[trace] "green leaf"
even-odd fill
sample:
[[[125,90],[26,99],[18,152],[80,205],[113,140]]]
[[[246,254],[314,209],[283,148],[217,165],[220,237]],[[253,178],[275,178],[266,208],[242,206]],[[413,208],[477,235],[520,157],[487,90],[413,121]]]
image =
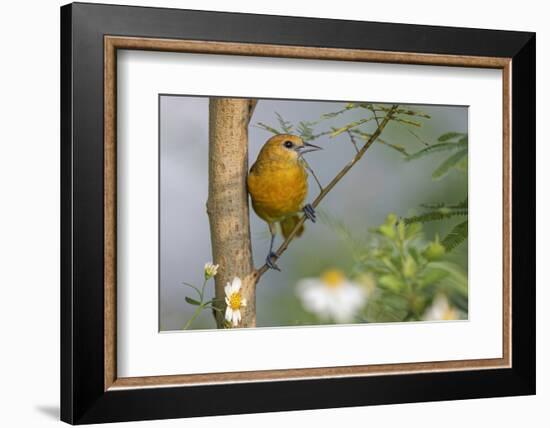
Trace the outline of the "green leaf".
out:
[[[408,249],[408,251],[410,255],[415,261],[417,265],[423,264],[422,263],[423,261],[421,260],[417,250],[414,246],[410,246]]]
[[[391,239],[393,239],[396,237],[396,233],[395,228],[393,225],[384,224],[380,226],[379,227],[379,231],[385,236]]]
[[[386,291],[377,290],[369,300],[368,300],[365,314],[369,322],[392,322],[401,321],[405,319],[408,312],[408,301],[401,295]]]
[[[402,220],[400,220],[398,224],[398,228],[399,238],[402,242],[403,241],[405,240],[405,222]]]
[[[468,169],[468,157],[466,156],[455,166],[455,168],[464,173],[467,173]]]
[[[405,147],[399,144],[390,143],[378,137],[376,140],[377,143],[384,145],[393,149],[404,155],[407,157],[411,155],[406,151]],[[348,131],[353,134],[361,137],[364,141],[368,141],[372,136],[372,134],[358,129],[352,129]]]
[[[407,125],[411,125],[417,127],[421,127],[422,125],[421,123],[409,119],[397,118],[390,119],[398,122],[403,123]]]
[[[373,120],[373,118],[365,118],[360,120],[359,120],[348,124],[343,127],[334,130],[330,135],[331,138],[335,137],[351,129],[359,126],[371,120]]]
[[[433,210],[445,208],[452,210],[457,209],[464,209],[468,208],[468,200],[467,198],[455,204],[449,204],[441,202],[435,203],[426,203],[419,205],[423,208]]]
[[[446,142],[444,143],[437,143],[429,146],[417,152],[410,155],[406,158],[406,161],[416,160],[430,154],[443,151],[453,151],[462,148],[462,146],[456,143],[452,142]]]
[[[284,132],[285,133],[289,134],[292,133],[293,127],[292,123],[283,119],[283,118],[277,111],[276,113],[277,119],[279,123],[280,126]]]
[[[364,250],[365,245],[362,238],[349,228],[344,221],[331,215],[322,209],[318,209],[317,212],[322,223],[325,224],[335,232],[340,238],[344,242],[349,245],[355,257],[359,257]]]
[[[407,225],[405,237],[406,239],[410,239],[415,237],[421,233],[422,229],[422,224],[418,222],[414,222]],[[406,219],[404,221],[406,225],[407,224]]]
[[[397,221],[397,215],[393,213],[389,213],[386,217],[385,222],[384,224],[394,226]]]
[[[403,264],[403,275],[407,278],[412,278],[415,276],[417,271],[417,267],[416,263],[414,259],[411,255],[407,255]]]
[[[432,177],[434,180],[438,180],[442,178],[447,175],[450,170],[455,167],[465,158],[467,158],[468,153],[468,149],[464,149],[454,154],[448,158],[432,173]]]
[[[354,103],[349,103],[342,109],[337,111],[324,114],[320,117],[323,119],[327,119],[335,117],[351,109],[357,108],[358,106]]]
[[[411,109],[404,109],[400,108],[395,111],[396,114],[403,115],[415,116],[423,118],[429,119],[432,117],[424,112],[409,110]],[[377,111],[388,112],[392,109],[390,107],[378,106],[374,106],[371,104],[359,104],[360,107],[368,109],[374,112]]]
[[[438,139],[438,141],[443,142],[454,139],[460,137],[465,136],[466,134],[458,132],[447,132],[449,133],[442,134]]]
[[[449,300],[452,305],[456,307],[463,312],[466,313],[468,312],[468,300],[467,296],[455,293],[453,293],[449,296]]]
[[[451,251],[463,242],[468,238],[468,220],[467,220],[455,226],[443,240],[442,243],[445,247],[447,251]]]
[[[426,259],[433,261],[440,259],[444,256],[446,250],[445,246],[441,244],[437,235],[434,241],[430,243],[426,249],[423,254]]]
[[[301,138],[305,141],[310,141],[316,138],[317,136],[312,132],[314,131],[313,126],[317,124],[317,122],[312,122],[300,121],[297,128],[297,131]]]
[[[185,282],[183,282],[183,285],[185,285],[191,288],[196,291],[200,299],[201,298],[202,300],[202,292],[197,287],[192,284]]]
[[[402,290],[405,285],[402,280],[398,276],[389,274],[390,275],[385,275],[381,276],[378,280],[379,284],[388,289],[395,292],[400,292],[398,291]]]
[[[422,287],[428,286],[436,283],[440,281],[450,275],[450,272],[444,269],[440,268],[427,267],[424,271],[421,278],[419,282]]]
[[[410,110],[408,109],[399,109],[396,112],[397,114],[401,114],[413,116],[422,117],[422,118],[431,119],[430,115],[423,112]],[[389,111],[389,109],[385,108],[387,109],[382,109],[385,111]]]
[[[276,135],[278,135],[282,133],[278,130],[264,123],[260,122],[259,121],[256,125],[256,127],[263,129]]]
[[[453,294],[458,294],[467,298],[468,292],[468,282],[467,273],[459,266],[450,262],[433,262],[429,264],[431,268],[438,268],[446,271],[450,274],[441,280],[440,284],[439,284],[443,291],[447,290],[449,292]]]
[[[377,141],[377,143],[384,145],[393,149],[406,156],[409,156],[404,146],[387,142],[378,138],[376,141]]]
[[[187,296],[186,295],[185,300],[186,302],[192,305],[199,306],[202,304],[198,301]]]
[[[443,220],[459,216],[468,216],[468,209],[461,209],[451,210],[448,208],[442,207],[435,211],[431,211],[423,214],[403,219],[406,224],[419,223],[425,223],[427,222]]]

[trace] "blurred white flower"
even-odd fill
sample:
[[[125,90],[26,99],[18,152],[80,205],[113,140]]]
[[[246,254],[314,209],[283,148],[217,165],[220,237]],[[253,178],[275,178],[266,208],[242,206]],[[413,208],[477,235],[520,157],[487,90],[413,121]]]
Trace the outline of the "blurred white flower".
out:
[[[219,265],[218,264],[214,264],[211,262],[209,262],[204,265],[204,273],[206,280],[207,280],[215,276],[217,273]]]
[[[226,297],[225,296],[226,308],[225,317],[226,321],[231,322],[234,327],[235,327],[240,323],[241,319],[241,313],[240,309],[246,306],[247,302],[242,296],[240,292],[241,284],[241,278],[235,277],[231,283],[227,283],[224,289]]]
[[[455,320],[459,319],[460,315],[458,311],[450,305],[446,296],[439,294],[435,298],[431,306],[426,309],[423,316],[423,320],[428,321]]]
[[[340,270],[332,269],[324,272],[319,278],[306,278],[299,281],[297,285],[297,292],[303,306],[306,310],[315,314],[321,318],[332,319],[339,323],[343,323],[353,321],[358,311],[365,305],[367,298],[367,293],[365,289],[358,284],[347,279],[345,275]]]

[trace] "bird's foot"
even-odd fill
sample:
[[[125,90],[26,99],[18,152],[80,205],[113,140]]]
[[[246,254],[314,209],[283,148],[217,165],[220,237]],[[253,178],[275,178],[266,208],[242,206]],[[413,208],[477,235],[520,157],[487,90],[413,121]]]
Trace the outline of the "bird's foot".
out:
[[[308,219],[315,223],[316,221],[316,214],[315,210],[312,205],[308,203],[304,206],[303,210],[306,217]]]
[[[278,270],[276,271],[281,271],[281,270],[275,262],[275,261],[278,257],[275,252],[271,252],[267,255],[265,263],[271,269]]]

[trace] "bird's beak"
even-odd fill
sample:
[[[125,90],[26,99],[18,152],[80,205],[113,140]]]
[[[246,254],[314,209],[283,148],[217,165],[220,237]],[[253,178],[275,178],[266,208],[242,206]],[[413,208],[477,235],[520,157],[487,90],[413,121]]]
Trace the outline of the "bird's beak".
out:
[[[299,155],[302,155],[308,152],[316,151],[318,150],[322,150],[322,148],[318,146],[308,143],[304,142],[302,146],[299,146],[295,149],[298,151]]]

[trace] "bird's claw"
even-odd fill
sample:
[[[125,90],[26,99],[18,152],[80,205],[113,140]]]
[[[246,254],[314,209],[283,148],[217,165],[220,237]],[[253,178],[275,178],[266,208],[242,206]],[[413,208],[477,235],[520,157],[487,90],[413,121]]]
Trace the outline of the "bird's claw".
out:
[[[278,271],[282,271],[274,261],[279,257],[273,252],[270,252],[266,258],[266,265],[271,269],[277,270]]]
[[[316,214],[315,210],[312,205],[308,203],[304,206],[303,210],[306,217],[308,219],[315,223],[316,221]]]

